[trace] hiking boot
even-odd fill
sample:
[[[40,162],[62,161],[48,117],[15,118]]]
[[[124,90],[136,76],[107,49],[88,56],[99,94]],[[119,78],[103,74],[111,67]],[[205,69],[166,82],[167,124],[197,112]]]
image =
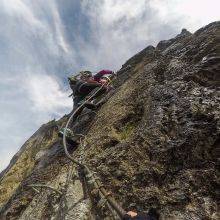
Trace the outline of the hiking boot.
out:
[[[96,103],[96,107],[98,108],[102,106],[105,102],[106,104],[106,100],[107,101],[105,97],[103,98],[99,101]]]
[[[66,129],[66,139],[67,143],[71,144],[72,146],[72,144],[76,145],[74,144],[79,144],[78,140],[79,138],[79,136],[78,135],[74,135],[73,133],[70,129]],[[64,130],[64,128],[63,128],[58,132],[58,136],[62,138],[63,138]]]
[[[92,110],[96,110],[97,108],[96,104],[95,104],[91,102],[86,102],[84,105],[85,107]]]

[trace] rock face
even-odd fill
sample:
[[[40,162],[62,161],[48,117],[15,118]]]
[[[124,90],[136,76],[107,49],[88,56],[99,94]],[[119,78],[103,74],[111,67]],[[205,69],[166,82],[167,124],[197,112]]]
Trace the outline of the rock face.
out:
[[[109,95],[106,103],[95,113],[89,112],[72,125],[71,129],[76,133],[81,133],[85,135],[85,145],[68,147],[74,158],[82,158],[91,169],[96,172],[107,190],[113,193],[115,198],[125,210],[135,209],[139,211],[147,211],[150,207],[154,207],[159,211],[161,219],[193,220],[208,219],[220,219],[217,206],[219,195],[219,182],[217,177],[219,164],[220,102],[219,90],[220,80],[220,22],[214,22],[192,34],[185,29],[175,38],[160,42],[156,48],[149,46],[126,62],[118,73],[118,77],[115,83],[116,90]],[[1,219],[112,219],[107,211],[100,212],[89,199],[84,199],[81,182],[76,174],[76,167],[66,157],[62,147],[62,143],[57,134],[59,128],[65,126],[68,115],[57,121],[53,121],[41,127],[25,144],[6,170],[0,176],[0,191]],[[37,189],[38,193],[28,186],[36,183],[49,185],[62,192],[62,195],[53,190],[45,188]]]

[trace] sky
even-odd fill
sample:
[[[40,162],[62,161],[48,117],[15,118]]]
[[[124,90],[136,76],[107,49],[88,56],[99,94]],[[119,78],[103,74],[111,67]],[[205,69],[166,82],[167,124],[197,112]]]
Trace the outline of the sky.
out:
[[[22,145],[42,124],[54,119],[58,119],[72,110],[72,99],[67,97],[71,92],[68,87],[67,77],[83,69],[87,69],[95,72],[104,68],[107,69],[118,70],[126,60],[149,45],[156,46],[159,41],[171,38],[180,33],[182,28],[186,28],[192,32],[211,22],[220,20],[220,0],[214,0],[98,0],[14,0],[0,0],[0,116],[0,171],[8,165],[12,157]]]

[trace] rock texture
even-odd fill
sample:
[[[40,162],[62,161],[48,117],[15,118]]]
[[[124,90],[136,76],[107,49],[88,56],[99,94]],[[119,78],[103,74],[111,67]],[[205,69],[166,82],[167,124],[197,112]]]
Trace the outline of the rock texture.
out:
[[[86,146],[68,146],[75,159],[83,157],[90,168],[96,172],[107,189],[112,192],[117,200],[126,210],[135,209],[139,211],[146,211],[151,207],[157,208],[162,219],[192,220],[209,219],[219,219],[218,205],[219,193],[218,167],[219,169],[220,97],[219,89],[220,81],[220,22],[214,22],[192,34],[185,29],[173,39],[160,42],[157,47],[149,46],[126,62],[118,73],[118,77],[115,83],[116,90],[108,95],[106,103],[95,113],[89,112],[72,125],[72,131],[86,135]],[[81,184],[76,174],[76,168],[65,156],[61,142],[57,134],[59,128],[64,126],[68,116],[64,117],[58,121],[53,121],[41,127],[24,145],[8,167],[0,176],[0,191],[1,219],[111,219],[108,212],[98,213],[89,200],[84,198]],[[47,184],[61,191],[61,195],[52,190],[41,188],[37,194],[29,185],[35,183]]]

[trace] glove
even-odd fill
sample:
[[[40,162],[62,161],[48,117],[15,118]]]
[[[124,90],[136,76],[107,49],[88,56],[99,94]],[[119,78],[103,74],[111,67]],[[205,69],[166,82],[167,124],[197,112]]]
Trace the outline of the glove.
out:
[[[125,213],[125,217],[124,215],[123,220],[151,220],[151,218],[149,218],[148,214],[144,213],[138,213],[136,216],[132,217],[130,216],[132,215],[126,214]]]
[[[128,213],[124,215],[123,220],[159,220],[160,215],[159,214],[156,209],[152,208],[147,212],[149,213],[137,213],[130,211]]]

